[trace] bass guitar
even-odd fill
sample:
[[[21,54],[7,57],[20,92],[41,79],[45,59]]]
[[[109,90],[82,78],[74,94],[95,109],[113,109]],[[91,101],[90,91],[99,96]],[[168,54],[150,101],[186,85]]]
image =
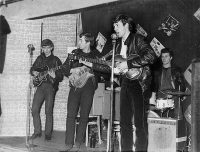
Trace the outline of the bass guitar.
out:
[[[119,70],[118,64],[125,62],[127,62],[129,60],[133,60],[139,57],[139,55],[134,54],[130,55],[128,58],[124,58],[120,55],[115,55],[115,61],[114,70],[114,74],[119,75],[121,74],[126,76],[128,79],[133,80],[137,79],[141,76],[143,71],[143,67],[141,65],[137,64],[133,64],[133,68],[129,69],[128,68],[120,69]],[[110,67],[111,66],[111,62],[109,62]]]
[[[61,69],[62,65],[60,66],[56,66],[55,68],[51,68],[51,69],[47,66],[46,66],[42,68],[37,68],[36,72],[37,70],[39,72],[38,75],[34,76],[33,79],[33,83],[34,87],[38,87],[39,86],[45,81],[47,81],[47,76],[49,71],[53,70],[55,72],[57,70]]]

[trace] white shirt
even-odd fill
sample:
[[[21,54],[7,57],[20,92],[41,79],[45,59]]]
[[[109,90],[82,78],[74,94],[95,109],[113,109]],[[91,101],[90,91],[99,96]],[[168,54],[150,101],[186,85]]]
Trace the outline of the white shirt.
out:
[[[121,44],[122,43],[121,47],[122,45],[120,54],[123,58],[127,58],[126,51],[127,53],[127,45],[123,44],[126,43],[122,40]]]

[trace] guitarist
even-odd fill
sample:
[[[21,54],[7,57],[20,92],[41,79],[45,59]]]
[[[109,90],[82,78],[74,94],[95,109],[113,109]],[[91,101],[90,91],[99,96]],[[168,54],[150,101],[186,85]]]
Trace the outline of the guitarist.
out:
[[[45,131],[45,140],[51,140],[52,133],[53,129],[53,110],[54,100],[55,94],[58,89],[58,85],[60,81],[62,81],[63,77],[62,72],[59,70],[55,71],[50,69],[61,65],[62,63],[58,57],[53,55],[54,45],[52,41],[48,39],[44,39],[41,44],[41,55],[38,56],[30,70],[31,75],[35,77],[37,77],[40,73],[45,71],[46,69],[48,74],[47,75],[45,80],[41,82],[42,83],[38,86],[36,91],[34,95],[32,106],[32,114],[33,118],[34,132],[32,136],[31,135],[31,139],[34,139],[38,137],[41,137],[42,133],[41,122],[40,115],[40,111],[43,103],[45,100],[45,112],[46,116]]]
[[[135,64],[139,65],[143,67],[143,72],[139,78],[135,80],[130,80],[124,75],[121,76],[121,81],[120,104],[120,115],[121,137],[121,150],[124,151],[129,151],[129,152],[133,151],[133,136],[132,117],[134,117],[134,123],[136,130],[135,151],[147,151],[147,129],[146,125],[147,125],[145,113],[144,93],[149,86],[151,81],[151,74],[150,70],[149,65],[153,63],[156,57],[156,55],[150,46],[145,41],[143,36],[136,33],[136,27],[133,19],[125,15],[121,14],[114,19],[113,24],[114,30],[118,38],[116,44],[116,55],[118,54],[122,56],[123,58],[127,58],[134,54],[139,56],[136,58],[132,59],[122,62],[117,65],[119,70],[123,71],[125,69],[133,69]]]
[[[65,76],[69,77],[70,85],[70,89],[68,98],[67,109],[66,130],[65,145],[66,143],[65,151],[77,151],[81,150],[83,151],[87,151],[84,143],[84,139],[88,120],[89,115],[93,102],[93,97],[98,85],[98,76],[96,73],[97,71],[102,72],[110,72],[110,66],[103,65],[96,63],[92,63],[78,59],[71,60],[68,54],[68,57],[63,65],[63,71]],[[80,36],[78,49],[71,51],[76,56],[93,59],[97,59],[97,55],[98,51],[94,47],[94,37],[89,33],[82,33]],[[79,111],[80,108],[80,117],[79,124],[77,130],[75,137],[75,121]],[[77,85],[80,84],[75,82],[81,80],[82,85]],[[75,143],[73,142],[75,138]],[[80,79],[77,77],[80,76]]]

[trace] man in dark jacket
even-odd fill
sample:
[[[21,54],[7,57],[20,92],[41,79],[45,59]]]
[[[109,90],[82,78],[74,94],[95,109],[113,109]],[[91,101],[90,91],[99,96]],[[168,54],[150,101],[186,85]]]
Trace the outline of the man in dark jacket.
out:
[[[31,74],[34,78],[34,84],[37,88],[37,89],[34,95],[32,106],[32,114],[33,118],[34,132],[32,136],[31,135],[31,139],[34,139],[38,137],[41,137],[42,133],[40,114],[40,111],[43,103],[45,100],[45,112],[46,116],[45,131],[45,140],[51,140],[53,128],[53,112],[54,100],[56,92],[58,89],[58,85],[60,81],[62,81],[63,77],[62,73],[59,69],[59,67],[62,63],[58,57],[53,55],[54,46],[52,41],[48,39],[46,39],[42,41],[41,46],[42,51],[41,55],[38,56],[30,70]]]
[[[178,91],[185,92],[186,88],[185,83],[186,85],[185,81],[181,68],[176,66],[172,64],[173,54],[173,53],[169,48],[165,48],[161,50],[161,57],[162,65],[159,69],[154,71],[154,75],[152,87],[152,95],[150,99],[150,104],[159,105],[157,98],[158,99],[172,99],[173,97],[173,100],[169,100],[169,102],[174,100],[178,100],[177,96],[171,96],[173,95],[168,92]],[[176,106],[180,106],[176,104],[179,102],[175,101],[177,102],[166,104],[169,105],[169,106],[175,104],[175,109],[167,109],[162,115],[163,116],[165,116],[165,112],[171,117],[176,118],[180,117],[180,109],[181,108]],[[170,110],[170,114],[169,112],[168,110]]]
[[[110,72],[110,67],[105,65],[98,64],[97,53],[93,47],[94,41],[94,37],[89,33],[82,33],[80,36],[79,45],[78,49],[72,51],[72,54],[69,54],[66,60],[63,65],[63,71],[65,76],[69,77],[70,89],[68,98],[67,109],[66,133],[65,141],[66,147],[66,151],[87,151],[84,143],[84,139],[89,115],[93,102],[93,97],[98,85],[98,76],[96,73],[97,71],[104,72]],[[79,111],[80,117],[79,124],[77,130],[75,137],[75,122]],[[92,63],[93,60],[96,63]],[[75,138],[75,143],[73,142]]]
[[[134,123],[136,130],[135,151],[146,151],[147,147],[147,122],[145,112],[145,107],[144,98],[143,94],[149,86],[151,81],[151,74],[150,70],[149,65],[153,63],[156,56],[154,52],[150,46],[146,43],[143,36],[136,33],[136,28],[135,24],[131,18],[125,15],[121,14],[114,19],[113,26],[117,36],[118,37],[116,45],[116,54],[120,55],[126,60],[123,62],[117,62],[117,70],[113,70],[117,74],[119,70],[122,74],[121,79],[122,79],[121,83],[120,102],[120,114],[121,136],[121,146],[122,151],[133,151],[133,132],[132,119],[134,116]],[[128,71],[129,72],[123,72]]]

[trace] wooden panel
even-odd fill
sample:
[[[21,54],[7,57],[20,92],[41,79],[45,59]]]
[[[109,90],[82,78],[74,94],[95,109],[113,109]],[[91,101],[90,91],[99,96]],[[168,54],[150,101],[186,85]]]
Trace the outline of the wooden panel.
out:
[[[97,90],[95,92],[93,100],[93,104],[91,110],[90,115],[102,115],[103,113],[103,106],[104,96],[105,84],[103,83],[99,83],[98,86]]]
[[[196,152],[200,151],[200,130],[199,132],[200,124],[200,91],[200,60],[198,59],[192,63],[192,79],[191,102],[191,107],[192,125],[191,131],[192,135],[192,151]]]
[[[111,95],[111,91],[106,90],[104,93],[104,103],[103,107],[104,106],[103,110],[103,114],[102,118],[105,119],[110,119],[110,109]],[[113,102],[115,106],[115,109],[113,110],[115,114],[114,115],[114,120],[120,120],[120,92],[118,91],[114,93],[116,94],[115,95],[114,102]]]

